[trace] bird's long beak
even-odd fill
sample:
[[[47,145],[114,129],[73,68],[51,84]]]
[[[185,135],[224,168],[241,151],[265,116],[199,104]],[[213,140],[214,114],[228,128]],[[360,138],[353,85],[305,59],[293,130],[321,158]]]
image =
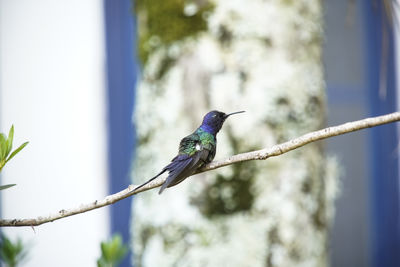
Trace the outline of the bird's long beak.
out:
[[[242,113],[246,111],[237,111],[239,112],[235,112],[228,114],[225,115],[225,119],[230,116],[234,114]]]

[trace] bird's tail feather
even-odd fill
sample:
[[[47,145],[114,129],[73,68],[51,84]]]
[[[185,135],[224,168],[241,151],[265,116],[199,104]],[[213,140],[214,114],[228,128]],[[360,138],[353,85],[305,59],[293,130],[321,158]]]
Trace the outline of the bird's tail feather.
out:
[[[166,180],[162,186],[159,192],[160,195],[167,187],[169,187],[174,186],[182,181],[192,173],[193,171],[192,167],[194,159],[186,155],[182,157],[182,158],[177,160],[170,163],[167,167],[169,171],[169,174]]]
[[[164,168],[162,171],[155,176],[150,179],[144,183],[138,186],[133,190],[137,191],[136,190],[141,188],[149,183],[158,177],[166,171],[168,170]]]

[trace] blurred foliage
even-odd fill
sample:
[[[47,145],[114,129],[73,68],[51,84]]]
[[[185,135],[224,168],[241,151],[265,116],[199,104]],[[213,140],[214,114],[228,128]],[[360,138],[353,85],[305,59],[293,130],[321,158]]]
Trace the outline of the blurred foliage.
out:
[[[114,234],[110,241],[102,242],[101,245],[101,257],[98,259],[97,264],[98,267],[113,267],[118,266],[119,262],[125,257],[128,251],[128,247],[123,243],[122,237],[118,234]]]
[[[135,3],[135,12],[137,13],[139,34],[138,49],[139,57],[143,65],[147,62],[148,56],[158,48],[162,46],[167,46],[176,41],[178,41],[190,36],[194,36],[198,33],[207,29],[207,23],[205,19],[207,13],[213,10],[214,6],[211,2],[207,1],[167,0],[137,0]],[[163,74],[174,61],[173,57],[169,57],[161,64],[165,65],[160,72],[159,75],[161,78]]]
[[[14,127],[13,125],[9,131],[8,138],[5,134],[1,133],[0,134],[0,172],[7,162],[11,159],[19,152],[29,143],[27,142],[26,142],[21,145],[10,154],[12,147],[14,132]],[[0,186],[0,190],[2,190],[13,186],[16,184],[10,184],[6,185]]]
[[[16,242],[13,242],[9,239],[3,234],[2,233],[0,240],[0,256],[1,262],[5,264],[5,266],[12,267],[18,266],[18,264],[22,262],[22,260],[26,258],[27,254],[27,250],[26,250],[25,246],[19,238]]]

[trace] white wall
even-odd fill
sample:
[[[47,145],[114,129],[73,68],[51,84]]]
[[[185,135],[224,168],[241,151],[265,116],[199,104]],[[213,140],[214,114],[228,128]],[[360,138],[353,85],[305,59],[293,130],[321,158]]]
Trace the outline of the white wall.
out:
[[[16,187],[1,192],[1,200],[2,218],[18,218],[35,217],[55,212],[63,208],[71,208],[90,201],[103,198],[106,194],[107,159],[106,154],[105,64],[103,10],[103,1],[95,0],[52,1],[48,0],[0,0],[0,118],[1,132],[7,132],[11,124],[15,124],[15,146],[27,140],[30,144],[3,169],[1,184],[17,183]],[[24,266],[95,266],[97,258],[100,254],[100,241],[107,237],[109,228],[108,209],[102,209],[79,215],[37,227],[33,231],[30,227],[4,229],[6,234],[12,238],[21,237],[29,244],[29,257]]]

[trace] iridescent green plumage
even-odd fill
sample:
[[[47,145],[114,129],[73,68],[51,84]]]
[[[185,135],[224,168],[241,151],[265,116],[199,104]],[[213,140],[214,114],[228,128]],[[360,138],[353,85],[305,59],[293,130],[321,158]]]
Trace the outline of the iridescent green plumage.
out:
[[[207,159],[208,162],[211,162],[215,155],[216,147],[216,137],[212,134],[200,128],[198,128],[194,133],[182,139],[180,143],[179,150],[179,154],[186,154],[190,156],[194,155],[195,153],[201,149],[205,149],[211,152],[208,158]]]
[[[161,188],[159,192],[161,194],[164,189],[178,184],[208,163],[212,161],[216,153],[216,136],[227,117],[233,114],[244,112],[244,111],[227,114],[217,111],[212,111],[206,114],[200,127],[191,134],[183,138],[180,143],[179,149],[179,153],[176,157],[172,159],[171,163],[164,167],[162,171],[145,183],[137,187],[137,189],[143,186],[156,178],[168,170],[168,176]]]

